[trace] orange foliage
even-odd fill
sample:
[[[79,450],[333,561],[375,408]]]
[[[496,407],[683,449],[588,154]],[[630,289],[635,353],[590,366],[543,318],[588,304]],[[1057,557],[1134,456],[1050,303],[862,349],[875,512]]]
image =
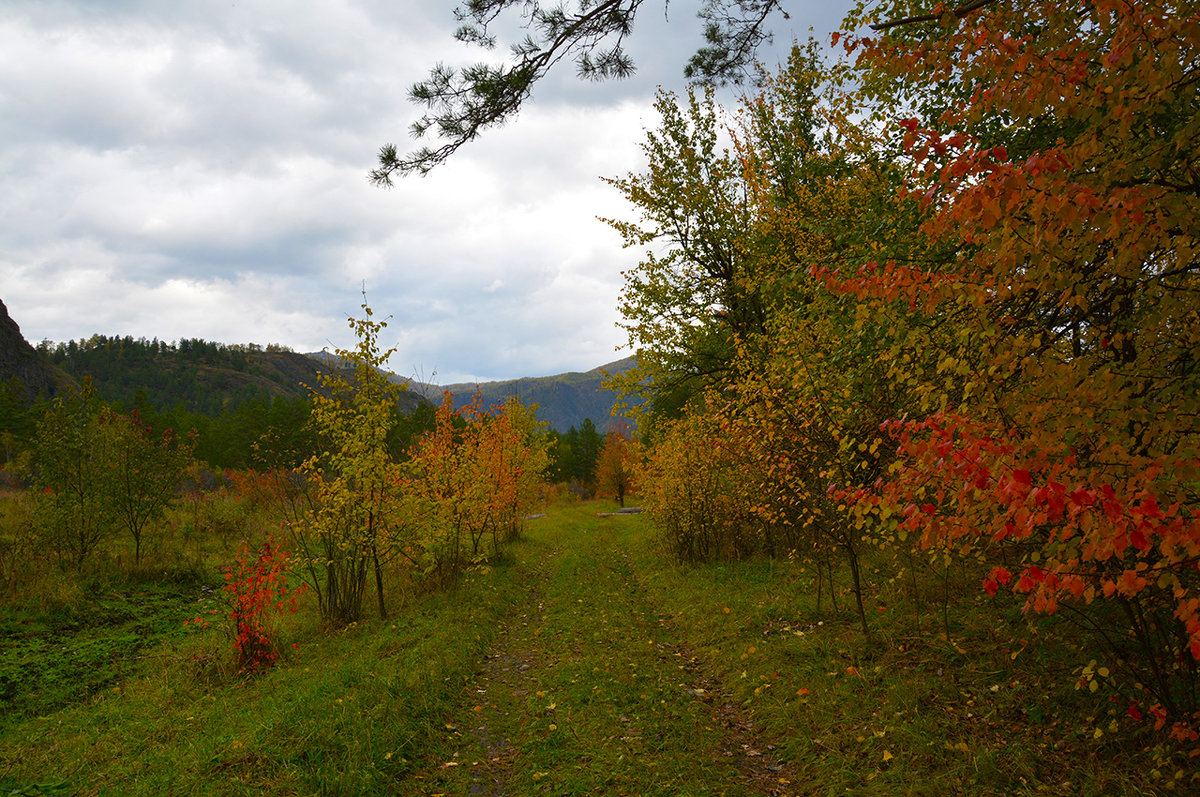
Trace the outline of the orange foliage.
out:
[[[1123,605],[1133,641],[1147,665],[1144,684],[1174,718],[1197,711],[1194,690],[1180,687],[1180,652],[1200,659],[1200,410],[1196,356],[1200,348],[1200,244],[1195,220],[1200,217],[1200,110],[1194,87],[1200,72],[1200,17],[1167,1],[1132,3],[1103,0],[1093,3],[988,4],[973,13],[879,38],[847,41],[876,96],[895,101],[900,89],[916,93],[924,113],[899,118],[894,129],[911,162],[906,188],[928,215],[923,230],[932,247],[949,247],[957,256],[914,267],[870,264],[854,274],[813,267],[829,287],[885,317],[891,302],[904,301],[929,319],[894,342],[892,378],[911,377],[900,364],[902,352],[935,347],[939,369],[953,378],[921,381],[918,389],[934,413],[886,424],[899,449],[896,467],[872,489],[845,491],[867,505],[886,504],[904,513],[903,526],[921,532],[924,544],[1014,554],[1020,563],[1016,574],[997,564],[983,584],[992,594],[1004,587],[1026,595],[1031,610],[1055,611],[1063,600],[1085,605],[1105,597]],[[933,339],[923,332],[954,316],[959,334]]]

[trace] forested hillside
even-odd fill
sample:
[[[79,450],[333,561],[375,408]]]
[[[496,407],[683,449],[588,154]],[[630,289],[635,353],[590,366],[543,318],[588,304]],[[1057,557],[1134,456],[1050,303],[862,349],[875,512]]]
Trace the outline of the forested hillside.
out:
[[[120,412],[136,411],[141,421],[158,434],[169,428],[181,433],[195,431],[195,455],[213,468],[239,468],[256,463],[255,457],[285,455],[291,464],[311,443],[305,427],[309,419],[310,388],[319,389],[321,374],[330,371],[330,365],[275,345],[230,345],[195,338],[177,341],[96,335],[84,340],[40,344],[35,350],[26,343],[26,359],[65,384],[91,383],[99,398]],[[18,379],[19,389],[4,391],[12,410],[0,427],[0,433],[7,432],[10,451],[30,442],[36,420],[44,409],[29,402],[35,396],[49,397],[52,392]],[[418,394],[402,391],[397,394],[397,416],[409,419],[417,409],[433,410],[430,404]],[[262,436],[267,432],[279,450],[254,452]]]
[[[86,340],[39,344],[38,349],[48,362],[80,381],[86,375],[107,400],[129,406],[147,407],[163,413],[180,406],[197,413],[213,416],[251,399],[295,399],[307,397],[306,385],[316,385],[321,366],[311,358],[274,345],[230,345],[199,339],[182,339],[176,342],[96,335]]]

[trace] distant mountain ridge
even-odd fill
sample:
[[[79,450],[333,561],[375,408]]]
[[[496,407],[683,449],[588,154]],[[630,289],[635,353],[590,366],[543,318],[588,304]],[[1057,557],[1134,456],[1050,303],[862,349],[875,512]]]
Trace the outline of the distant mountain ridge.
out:
[[[538,405],[537,416],[559,432],[567,432],[571,426],[578,428],[585,418],[590,418],[601,433],[607,431],[614,421],[612,410],[617,398],[616,393],[603,387],[606,376],[623,373],[635,365],[635,358],[627,357],[585,372],[572,372],[542,377],[529,377],[512,380],[477,383],[459,383],[442,387],[454,395],[456,407],[470,403],[478,389],[484,405],[499,404],[511,395],[525,403]]]
[[[177,342],[94,335],[90,339],[53,344],[46,341],[35,350],[39,358],[78,381],[89,376],[102,398],[125,407],[145,407],[158,412],[170,412],[178,408],[212,418],[252,401],[269,403],[275,400],[307,401],[311,388],[320,390],[320,375],[335,368],[329,363],[273,345],[265,348],[256,344],[228,345],[200,339],[182,339]],[[405,394],[398,404],[404,415],[427,402],[416,394]]]
[[[192,338],[169,343],[155,339],[94,335],[90,339],[53,344],[46,342],[34,348],[24,338],[0,301],[0,381],[11,383],[29,399],[51,395],[89,375],[104,399],[128,406],[147,405],[163,413],[178,407],[212,416],[250,400],[306,399],[309,386],[317,387],[319,374],[338,358],[329,352],[296,353],[279,346],[229,345]],[[634,366],[634,358],[625,358],[588,371],[479,383],[460,383],[442,386],[426,384],[389,374],[394,381],[412,388],[400,404],[404,413],[428,401],[438,403],[443,392],[452,392],[457,407],[465,406],[479,391],[483,405],[502,404],[509,395],[538,406],[537,416],[562,433],[590,418],[601,433],[611,427],[616,394],[601,387],[606,374],[619,374]]]
[[[510,396],[515,396],[524,403],[537,405],[537,417],[558,432],[566,432],[572,427],[579,428],[584,419],[590,419],[602,434],[613,425],[612,411],[617,398],[616,393],[602,387],[607,376],[623,373],[635,365],[635,358],[629,357],[583,372],[569,372],[548,376],[481,382],[467,382],[442,385],[421,382],[389,373],[393,381],[438,405],[444,392],[453,394],[456,409],[470,404],[478,390],[484,408],[494,404],[501,404]],[[325,351],[308,353],[308,357],[327,362],[337,360],[336,355]]]

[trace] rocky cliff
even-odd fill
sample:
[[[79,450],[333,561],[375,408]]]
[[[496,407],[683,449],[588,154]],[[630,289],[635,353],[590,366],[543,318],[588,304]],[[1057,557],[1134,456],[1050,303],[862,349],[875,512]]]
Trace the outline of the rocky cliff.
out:
[[[9,316],[6,306],[0,300],[0,384],[11,385],[28,400],[40,396],[50,396],[72,382],[69,377],[46,362],[24,338],[17,323]]]

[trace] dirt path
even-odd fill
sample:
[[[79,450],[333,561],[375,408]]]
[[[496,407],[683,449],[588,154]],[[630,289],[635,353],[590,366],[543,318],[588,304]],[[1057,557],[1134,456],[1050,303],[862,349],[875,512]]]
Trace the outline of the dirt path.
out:
[[[622,544],[624,517],[582,520],[579,527],[525,543],[520,554],[528,588],[527,602],[498,634],[498,639],[463,692],[457,711],[446,723],[444,744],[431,751],[414,783],[425,794],[469,795],[578,794],[722,794],[773,795],[798,793],[794,778],[772,754],[773,747],[707,674],[706,665],[679,636],[670,619],[653,604]]]

